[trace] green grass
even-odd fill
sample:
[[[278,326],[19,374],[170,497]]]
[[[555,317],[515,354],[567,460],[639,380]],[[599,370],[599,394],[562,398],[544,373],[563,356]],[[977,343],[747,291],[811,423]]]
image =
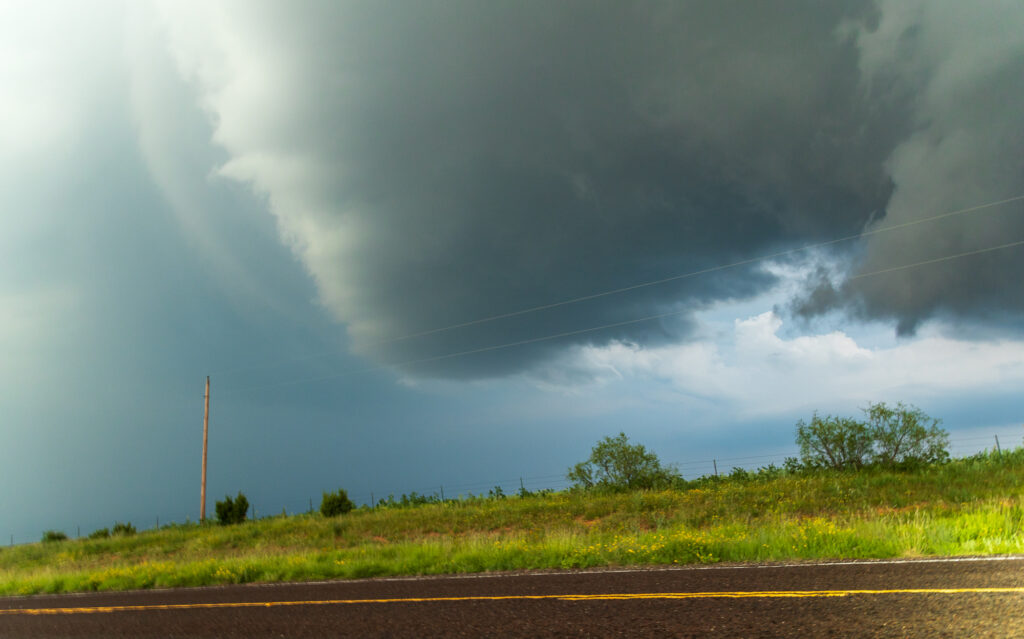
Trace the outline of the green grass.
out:
[[[805,475],[762,473],[747,479],[709,478],[689,483],[686,489],[618,494],[561,493],[501,499],[473,498],[408,508],[360,509],[332,520],[316,515],[268,518],[235,526],[174,526],[129,536],[41,543],[0,550],[0,595],[402,575],[446,574],[506,570],[610,566],[1024,553],[1024,448],[998,456],[982,455],[907,472],[870,469],[855,473],[824,472]]]

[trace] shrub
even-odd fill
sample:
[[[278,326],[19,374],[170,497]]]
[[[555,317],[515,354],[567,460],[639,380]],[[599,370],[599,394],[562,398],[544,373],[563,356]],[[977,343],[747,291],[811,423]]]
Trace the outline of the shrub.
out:
[[[43,543],[58,542],[67,540],[67,536],[63,531],[48,530],[43,533],[42,539]]]
[[[345,490],[339,488],[336,492],[330,493],[323,493],[320,509],[321,514],[325,517],[335,517],[350,512],[355,506],[348,496]]]
[[[622,432],[616,437],[606,436],[593,447],[589,459],[570,468],[566,477],[577,486],[585,489],[600,488],[616,491],[623,490],[648,489],[668,487],[679,477],[674,468],[663,467],[655,454],[647,451],[645,447],[639,444],[629,444],[627,436]]]
[[[892,409],[884,403],[876,403],[863,410],[868,418],[868,428],[874,443],[874,461],[885,466],[909,465],[927,463],[941,463],[949,460],[948,446],[949,442],[948,433],[939,427],[940,420],[931,418],[919,408],[898,403]]]
[[[129,522],[127,523],[115,522],[112,532],[113,535],[124,536],[130,536],[136,534],[136,528]]]
[[[377,506],[383,508],[402,508],[415,507],[430,504],[437,504],[443,502],[437,493],[430,495],[420,494],[415,491],[408,494],[402,494],[400,499],[396,499],[392,493],[386,498],[378,500]]]
[[[109,528],[103,528],[94,531],[88,535],[88,539],[100,539],[109,538],[111,534]]]
[[[872,453],[872,437],[866,425],[850,418],[828,416],[822,417],[814,413],[810,424],[800,420],[797,424],[796,442],[800,448],[801,463],[806,467],[823,467],[837,469],[860,468],[871,461]]]
[[[918,408],[900,403],[891,408],[884,403],[876,403],[863,410],[867,417],[867,423],[848,418],[829,416],[822,418],[815,413],[810,424],[798,421],[796,441],[800,447],[801,462],[786,460],[786,470],[806,469],[820,467],[839,469],[860,468],[870,463],[891,467],[902,467],[948,461],[948,433],[937,426],[941,420],[931,418]]]
[[[786,457],[783,463],[783,468],[786,473],[791,474],[797,474],[805,471],[805,467],[800,461],[800,460],[794,457]]]
[[[728,476],[731,480],[736,481],[747,481],[753,478],[753,474],[744,469],[739,467],[733,467],[731,471]]]
[[[221,525],[228,525],[241,523],[245,521],[249,507],[249,502],[241,491],[237,495],[233,500],[230,496],[226,496],[224,500],[216,502],[216,513],[218,521]]]

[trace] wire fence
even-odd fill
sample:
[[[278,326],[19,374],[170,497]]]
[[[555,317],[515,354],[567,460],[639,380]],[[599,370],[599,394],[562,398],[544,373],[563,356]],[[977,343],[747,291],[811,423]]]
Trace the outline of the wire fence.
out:
[[[420,486],[410,491],[370,491],[348,495],[358,505],[376,505],[390,498],[400,499],[401,495],[415,495],[429,499],[463,499],[473,496],[486,496],[499,489],[506,495],[513,495],[523,491],[532,493],[545,490],[564,490],[572,485],[563,472],[543,475],[527,475],[484,481],[441,483]],[[727,475],[735,469],[752,471],[772,465],[782,467],[786,459],[800,456],[796,446],[766,454],[724,457],[716,457],[669,462],[685,479],[694,479],[705,476]],[[1009,450],[1024,445],[1022,429],[1008,430],[988,434],[951,438],[949,450],[953,458],[965,457],[984,451]],[[292,515],[319,511],[319,501],[314,495],[307,498],[269,504],[255,500],[250,500],[249,518],[258,519],[282,515]],[[150,530],[197,522],[198,518],[196,513],[181,513],[168,516],[154,516],[151,521],[133,521],[133,525],[139,530]],[[11,533],[6,540],[10,547],[38,542],[41,537],[25,538]],[[77,524],[61,530],[69,537],[82,538],[83,527]],[[86,530],[87,537],[94,530]],[[209,518],[216,519],[211,512]]]

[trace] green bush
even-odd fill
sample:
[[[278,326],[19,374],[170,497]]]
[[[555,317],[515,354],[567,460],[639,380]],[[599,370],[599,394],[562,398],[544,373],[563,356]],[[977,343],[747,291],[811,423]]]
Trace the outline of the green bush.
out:
[[[621,431],[617,437],[607,436],[598,442],[592,449],[590,458],[569,469],[567,477],[577,488],[590,489],[596,488],[614,491],[663,488],[671,487],[680,477],[674,468],[663,467],[655,454],[647,451],[643,445],[629,443],[626,435]]]
[[[884,403],[869,405],[865,412],[868,418],[868,428],[875,444],[874,461],[885,466],[908,466],[933,463],[942,463],[949,460],[948,446],[949,442],[948,433],[939,427],[940,420],[932,418],[916,407],[899,403],[891,409]]]
[[[237,495],[233,500],[230,496],[226,496],[224,500],[216,502],[216,513],[218,521],[221,525],[228,525],[241,523],[245,521],[249,507],[249,502],[241,491]]]
[[[782,467],[779,467],[770,462],[768,466],[758,468],[755,472],[751,473],[752,477],[762,481],[768,481],[777,479],[787,474],[789,471]]]
[[[797,474],[805,472],[807,469],[803,463],[798,459],[794,457],[786,457],[783,463],[783,468],[786,473],[791,474]]]
[[[345,490],[339,488],[336,492],[330,493],[324,492],[320,508],[321,514],[325,517],[335,517],[349,512],[354,508],[354,504],[349,498]]]
[[[801,460],[804,466],[811,467],[841,469],[860,468],[870,462],[872,455],[872,438],[867,426],[863,423],[849,418],[828,416],[822,418],[815,412],[809,424],[801,420],[797,423],[796,443],[800,446]]]
[[[113,535],[124,536],[130,536],[136,534],[136,528],[129,522],[127,523],[115,522],[112,532]]]
[[[787,470],[822,468],[845,469],[857,469],[870,464],[891,467],[909,468],[923,464],[941,463],[949,460],[948,433],[939,427],[940,420],[931,418],[918,408],[900,403],[891,408],[883,402],[869,405],[864,411],[868,420],[864,422],[844,417],[820,417],[815,413],[809,425],[802,420],[797,423],[796,441],[800,448],[801,461],[786,459]]]
[[[88,539],[102,539],[109,538],[111,535],[109,528],[103,528],[94,531],[88,535]]]
[[[436,493],[432,495],[420,494],[413,490],[410,494],[402,494],[400,499],[396,499],[393,494],[389,494],[386,498],[378,500],[376,507],[385,508],[406,508],[432,504],[442,503],[440,496]]]
[[[67,540],[67,536],[63,531],[48,530],[43,533],[42,541],[47,543],[52,542],[58,542]]]
[[[733,467],[728,476],[731,480],[739,482],[748,481],[754,477],[754,474],[740,467]]]

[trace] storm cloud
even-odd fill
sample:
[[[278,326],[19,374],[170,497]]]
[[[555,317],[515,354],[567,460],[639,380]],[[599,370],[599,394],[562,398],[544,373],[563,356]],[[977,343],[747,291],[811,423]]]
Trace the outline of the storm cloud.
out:
[[[159,14],[164,43],[210,121],[213,141],[228,154],[217,174],[252,186],[276,218],[280,234],[316,282],[321,303],[348,329],[352,350],[382,364],[408,362],[669,313],[676,316],[494,352],[404,365],[410,374],[456,377],[508,374],[535,366],[570,344],[624,341],[650,346],[687,338],[691,314],[717,301],[748,298],[773,285],[774,278],[755,264],[454,330],[395,340],[452,325],[703,269],[1013,195],[1022,189],[1024,26],[1019,6],[846,3],[609,2],[279,3],[165,4]],[[903,333],[942,312],[969,321],[1021,310],[1019,273],[1024,252],[998,252],[880,277],[847,277],[1023,237],[1022,218],[1008,209],[985,217],[964,217],[835,248],[848,271],[812,290],[798,308],[806,316],[835,309],[894,320]]]
[[[863,83],[876,103],[901,102],[910,106],[913,130],[897,143],[885,165],[896,186],[883,219],[872,224],[873,229],[906,223],[925,216],[971,208],[979,204],[1011,199],[1024,194],[1024,82],[1024,10],[1011,4],[984,3],[975,11],[965,6],[928,3],[885,2],[878,28],[858,32]],[[1019,274],[1024,271],[1024,251],[1018,247],[972,255],[938,263],[933,261],[1024,240],[1024,202],[1018,200],[903,231],[873,235],[866,242],[863,256],[848,275],[853,276],[838,288],[826,283],[813,292],[804,313],[815,313],[838,305],[862,316],[894,319],[901,334],[913,333],[921,322],[932,317],[1020,330],[1024,296]],[[928,261],[923,267],[888,270]],[[859,277],[885,270],[880,276]]]

